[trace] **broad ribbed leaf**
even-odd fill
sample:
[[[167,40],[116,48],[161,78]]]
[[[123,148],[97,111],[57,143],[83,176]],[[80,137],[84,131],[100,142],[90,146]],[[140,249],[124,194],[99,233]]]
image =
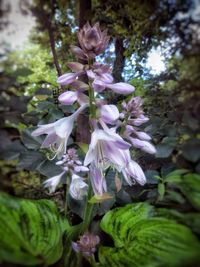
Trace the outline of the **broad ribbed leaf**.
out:
[[[54,203],[48,200],[40,200],[36,201],[32,200],[19,199],[8,195],[4,193],[0,193],[0,261],[10,262],[22,265],[52,264],[60,258],[63,250],[62,239],[64,232],[70,228],[69,223],[61,218]]]
[[[200,245],[197,239],[187,227],[177,223],[173,220],[166,219],[161,217],[157,217],[153,207],[146,203],[134,204],[128,205],[122,208],[117,208],[107,213],[103,218],[101,224],[101,228],[113,238],[115,247],[100,247],[99,256],[100,266],[118,267],[138,267],[179,266],[187,266],[184,264],[196,262],[200,249]]]
[[[183,193],[191,203],[196,209],[200,210],[200,176],[199,174],[191,173],[190,174],[184,175],[182,178],[182,180],[180,184],[179,182],[179,186],[181,190]]]
[[[178,170],[169,174],[165,179],[166,182],[174,184],[178,187],[190,202],[196,209],[200,210],[200,175],[195,173],[187,173],[187,170]]]

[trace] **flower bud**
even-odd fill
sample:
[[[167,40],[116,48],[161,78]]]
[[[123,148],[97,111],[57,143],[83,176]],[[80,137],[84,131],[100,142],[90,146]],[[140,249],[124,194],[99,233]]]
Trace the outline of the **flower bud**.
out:
[[[92,233],[85,233],[84,235],[80,236],[80,237],[79,241],[75,242],[72,242],[72,248],[73,248],[75,252],[79,253],[79,252],[83,254],[86,257],[90,257],[96,250],[96,245],[98,245],[100,241],[100,240],[99,236],[91,234]]]
[[[84,52],[89,58],[93,58],[97,55],[98,55],[104,51],[109,41],[109,38],[106,31],[103,31],[103,32],[100,30],[99,23],[96,23],[92,28],[88,22],[83,26],[83,27],[78,33],[78,37],[79,43]]]

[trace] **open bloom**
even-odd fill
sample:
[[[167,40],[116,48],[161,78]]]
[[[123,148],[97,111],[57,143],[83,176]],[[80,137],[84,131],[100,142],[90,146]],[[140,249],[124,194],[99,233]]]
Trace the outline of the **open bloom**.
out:
[[[115,133],[115,129],[111,129],[105,128],[105,130],[95,129],[92,134],[90,146],[85,158],[84,165],[87,165],[91,163],[91,167],[93,178],[92,184],[95,192],[100,193],[107,189],[104,184],[102,174],[104,170],[111,166],[117,170],[117,171],[122,173],[126,181],[129,185],[133,185],[136,180],[139,184],[144,185],[146,181],[145,176],[140,166],[136,162],[131,159],[130,151],[129,150],[130,144],[124,141],[119,135]],[[97,171],[100,170],[101,174]]]
[[[33,137],[34,136],[39,136],[45,134],[47,134],[47,136],[42,144],[41,148],[46,148],[50,147],[51,150],[55,153],[54,158],[56,157],[61,158],[66,152],[66,150],[68,139],[72,131],[74,122],[80,112],[82,112],[87,106],[87,104],[85,104],[80,107],[75,113],[70,116],[61,119],[53,123],[43,125],[39,125],[38,129],[32,132]]]
[[[89,149],[87,153],[84,161],[84,165],[86,166],[93,162],[97,168],[104,170],[106,169],[113,164],[112,159],[118,157],[118,149],[122,150],[130,148],[130,144],[123,140],[118,134],[100,129],[96,128],[92,134],[91,138],[91,142],[89,146]]]
[[[87,195],[88,186],[83,180],[83,178],[75,174],[72,175],[72,180],[69,188],[70,196],[71,194],[72,198],[79,200],[82,200],[85,195]]]
[[[64,176],[65,171],[61,173],[60,174],[55,176],[48,179],[44,182],[44,187],[45,187],[49,188],[49,192],[51,193],[55,192],[56,188],[61,181],[63,174]]]
[[[114,105],[104,105],[100,106],[100,116],[101,120],[102,120],[106,123],[111,124],[115,124],[119,118],[119,113],[118,108]]]

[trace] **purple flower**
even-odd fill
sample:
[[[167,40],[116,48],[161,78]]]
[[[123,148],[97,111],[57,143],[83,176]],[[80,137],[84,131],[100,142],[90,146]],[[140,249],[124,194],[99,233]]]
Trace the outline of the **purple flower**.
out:
[[[78,76],[78,73],[67,73],[62,75],[58,78],[57,82],[61,85],[68,85],[74,81],[75,81]]]
[[[73,72],[80,72],[84,70],[84,65],[78,62],[68,62],[67,65]]]
[[[59,102],[64,105],[70,105],[74,104],[75,100],[76,101],[81,105],[89,103],[89,99],[88,96],[81,92],[83,91],[79,90],[76,90],[78,91],[67,91],[61,94],[58,98]]]
[[[115,93],[124,94],[124,95],[129,94],[133,92],[134,92],[135,89],[134,86],[131,85],[126,83],[120,82],[119,83],[111,84],[106,84],[106,87],[114,91]]]
[[[147,141],[145,141],[135,138],[129,137],[128,139],[130,140],[133,146],[144,151],[145,152],[149,153],[150,154],[154,154],[156,153],[156,149],[155,148],[152,144]]]
[[[107,131],[99,129],[95,129],[91,137],[91,142],[89,146],[89,149],[87,153],[84,161],[84,165],[86,166],[93,162],[97,168],[104,170],[106,169],[114,163],[112,159],[118,158],[118,151],[121,150],[128,149],[130,146],[130,144],[123,140],[119,135],[112,131]]]
[[[96,23],[92,28],[89,23],[86,23],[83,27],[78,33],[78,37],[79,43],[84,53],[84,54],[88,56],[88,58],[93,58],[103,52],[108,44],[109,40],[109,38],[107,35],[107,31],[104,31],[102,32],[99,26],[99,23]]]
[[[106,191],[107,193],[107,187],[105,178],[101,170],[97,168],[96,167],[96,166],[92,164],[90,167],[90,180],[92,185],[93,191],[96,196],[102,196]]]
[[[76,119],[80,112],[82,112],[88,105],[86,104],[82,106],[73,114],[71,116],[65,117],[53,123],[38,126],[38,127],[39,128],[32,132],[32,136],[39,136],[45,134],[47,134],[47,136],[42,144],[41,148],[50,148],[55,154],[53,158],[57,157],[60,158],[66,153],[66,150],[68,139],[72,131],[75,119]]]
[[[81,236],[80,235],[80,239],[76,242],[72,242],[72,247],[74,251],[78,253],[82,253],[84,255],[82,256],[88,257],[92,256],[92,255],[96,250],[96,246],[99,244],[100,240],[99,236],[95,235],[88,233],[88,232]]]
[[[145,123],[150,119],[144,116],[145,115],[141,115],[137,118],[133,119],[128,119],[128,123],[133,125],[136,126],[140,126]]]
[[[60,174],[55,176],[48,179],[44,182],[44,187],[48,187],[49,188],[49,192],[51,193],[55,192],[56,188],[61,181],[62,176],[64,175],[65,171],[61,173]]]
[[[82,200],[85,195],[87,195],[88,186],[83,180],[83,178],[75,174],[72,175],[72,179],[69,189],[70,195],[73,196],[71,197],[77,200]]]
[[[87,60],[87,57],[81,48],[76,46],[71,45],[70,48],[71,52],[74,54],[75,54],[76,57],[83,60]]]
[[[146,182],[146,178],[143,171],[139,165],[134,161],[132,159],[122,171],[124,177],[126,181],[130,186],[134,184],[135,181],[139,183],[140,185],[144,185]]]
[[[100,106],[100,118],[106,123],[111,124],[115,124],[119,118],[119,112],[116,106],[114,105],[104,105]]]

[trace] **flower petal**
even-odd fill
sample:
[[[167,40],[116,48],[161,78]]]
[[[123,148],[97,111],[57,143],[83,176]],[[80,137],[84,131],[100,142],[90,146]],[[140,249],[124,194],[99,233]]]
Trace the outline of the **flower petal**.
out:
[[[55,143],[57,139],[57,135],[53,132],[49,134],[48,135],[44,140],[41,146],[41,148],[48,148],[51,144]]]
[[[146,141],[152,140],[151,139],[151,135],[150,137],[147,133],[143,132],[140,132],[136,131],[135,133],[139,139]]]
[[[51,193],[55,192],[56,188],[60,182],[62,177],[65,172],[64,172],[60,173],[61,174],[55,176],[48,179],[43,183],[45,188],[48,187],[50,192]]]
[[[67,65],[73,72],[78,72],[83,70],[84,66],[84,65],[78,62],[68,62]]]
[[[106,87],[112,90],[117,93],[122,94],[129,94],[133,92],[134,92],[135,88],[131,85],[126,83],[120,82],[119,83],[111,84],[106,84]]]
[[[64,74],[57,79],[57,82],[61,85],[67,85],[71,83],[76,79],[77,75],[77,73],[68,73]]]
[[[75,53],[75,56],[79,58],[85,60],[83,59],[87,59],[87,58],[82,49],[76,46],[71,45],[70,47],[70,51],[71,50],[74,55]]]
[[[63,93],[58,97],[59,102],[64,105],[72,105],[77,99],[77,92],[71,91],[67,91]]]
[[[102,105],[100,108],[100,113],[101,119],[106,123],[113,124],[117,123],[116,122],[119,118],[119,112],[116,106],[114,105]]]
[[[133,146],[142,150],[150,154],[154,154],[156,153],[156,149],[155,148],[152,144],[147,141],[143,141],[136,138],[131,138],[131,137],[129,138]]]
[[[127,173],[136,180],[139,184],[144,185],[146,182],[146,178],[142,169],[135,161],[131,160],[128,165],[127,168]]]
[[[107,188],[106,181],[102,174],[101,170],[95,167],[95,165],[92,165],[90,168],[90,178],[93,190],[96,196],[97,195],[103,195],[103,193],[107,192]]]
[[[54,124],[55,123],[51,123],[49,124],[43,125],[39,125],[38,128],[31,133],[32,136],[39,136],[44,134],[48,134],[48,133],[52,132]]]
[[[102,81],[105,83],[112,83],[113,82],[113,78],[111,74],[107,73],[104,73],[100,75],[101,82]]]
[[[82,200],[85,195],[87,195],[88,186],[83,180],[81,177],[75,174],[72,175],[72,180],[69,188],[70,196],[71,194],[72,198],[79,200]]]
[[[92,84],[92,88],[97,92],[102,92],[105,88],[105,86],[106,88],[105,83],[98,79],[95,79]]]

